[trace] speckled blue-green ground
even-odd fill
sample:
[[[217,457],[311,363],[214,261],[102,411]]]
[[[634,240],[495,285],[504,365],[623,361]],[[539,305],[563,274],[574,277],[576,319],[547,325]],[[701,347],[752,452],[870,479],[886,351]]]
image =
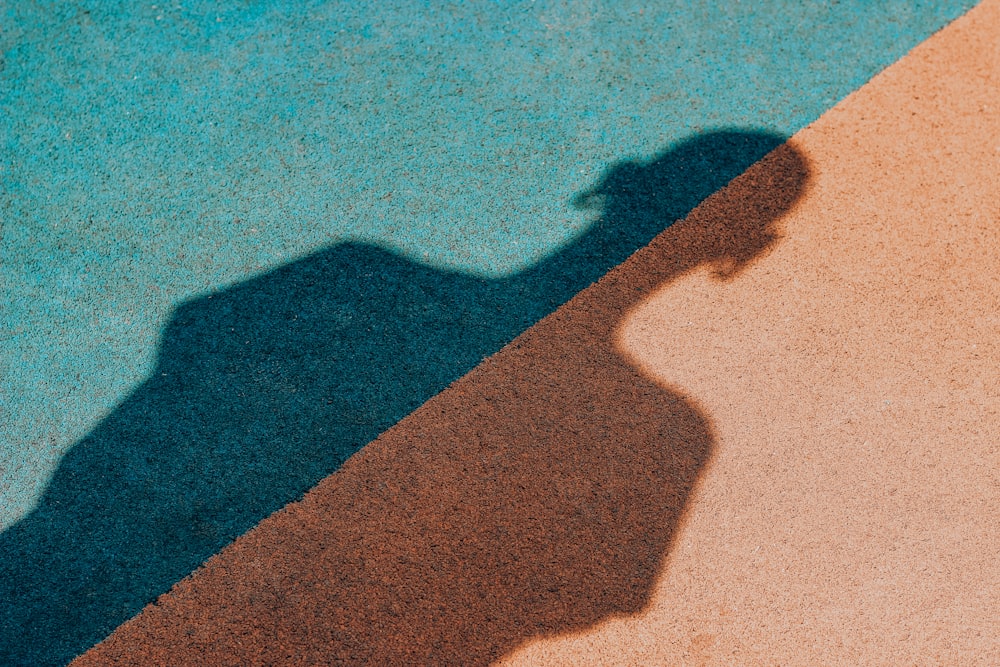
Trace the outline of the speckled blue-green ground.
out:
[[[665,210],[677,216],[973,4],[964,1],[803,3],[778,1],[511,3],[57,2],[2,0],[0,7],[0,503],[0,573],[11,582],[0,587],[6,662],[59,663],[93,643],[231,538],[301,492],[382,430],[624,257],[658,231],[649,225],[619,234],[587,237],[595,213],[573,201],[626,161],[661,157],[686,178]],[[228,468],[244,480],[212,495],[203,479]],[[327,453],[300,447],[332,422]],[[293,423],[316,422],[306,435]]]

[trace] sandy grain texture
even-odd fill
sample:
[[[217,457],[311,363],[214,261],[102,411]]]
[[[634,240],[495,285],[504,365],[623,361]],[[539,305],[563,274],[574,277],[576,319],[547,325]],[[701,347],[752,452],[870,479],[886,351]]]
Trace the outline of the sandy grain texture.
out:
[[[499,660],[509,664],[995,664],[1000,661],[998,390],[1000,147],[1000,1],[978,7],[869,83],[603,279],[359,453],[301,501],[272,516],[74,664],[485,664]]]

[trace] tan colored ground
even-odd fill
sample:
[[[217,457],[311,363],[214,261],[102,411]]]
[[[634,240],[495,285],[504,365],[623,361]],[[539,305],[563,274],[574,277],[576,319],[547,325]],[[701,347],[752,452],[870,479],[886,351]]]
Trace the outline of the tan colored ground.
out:
[[[270,518],[74,664],[130,664],[414,664],[629,665],[1000,664],[1000,280],[1000,1],[989,0],[872,81],[590,289],[367,447],[302,500]]]
[[[987,2],[910,54],[793,139],[813,168],[810,190],[781,222],[782,238],[767,255],[731,282],[718,282],[704,269],[665,286],[632,310],[617,331],[619,349],[649,378],[695,398],[715,426],[715,456],[702,473],[674,547],[664,563],[649,609],[574,636],[537,642],[512,655],[506,664],[769,664],[1000,665],[1000,172],[1000,2]]]

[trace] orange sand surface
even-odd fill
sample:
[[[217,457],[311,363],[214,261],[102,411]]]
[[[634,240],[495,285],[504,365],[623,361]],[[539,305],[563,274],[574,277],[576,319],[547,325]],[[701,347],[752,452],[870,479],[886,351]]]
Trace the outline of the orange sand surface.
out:
[[[781,237],[770,254],[727,283],[701,270],[663,287],[632,310],[616,331],[618,347],[649,379],[694,397],[716,427],[715,455],[703,472],[647,610],[571,637],[536,642],[510,657],[506,664],[900,664],[1000,665],[1000,191],[1000,2],[987,2],[924,44],[796,136],[792,142],[810,160],[812,175],[808,192],[781,222]]]
[[[357,454],[308,495],[265,521],[73,664],[420,664],[623,665],[1000,664],[1000,370],[1000,242],[1000,0],[989,0],[937,35],[815,122],[620,267]]]

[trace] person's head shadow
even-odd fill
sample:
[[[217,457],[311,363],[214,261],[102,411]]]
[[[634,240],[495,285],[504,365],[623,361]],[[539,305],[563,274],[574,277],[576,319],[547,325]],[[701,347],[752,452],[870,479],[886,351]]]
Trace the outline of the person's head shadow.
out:
[[[534,267],[507,279],[489,280],[423,266],[376,247],[353,243],[339,244],[230,288],[179,306],[164,331],[153,375],[67,454],[35,511],[0,537],[0,663],[41,665],[63,663],[102,638],[240,534],[342,466],[352,454],[606,272],[784,140],[771,133],[731,130],[695,136],[646,161],[613,166],[576,204],[597,207],[597,219],[586,233]],[[768,168],[780,188],[754,190],[750,201],[713,229],[687,231],[682,243],[658,249],[655,261],[627,287],[611,279],[590,292],[596,307],[584,331],[540,328],[532,355],[502,354],[476,372],[498,374],[495,388],[511,390],[476,404],[456,403],[452,436],[399,443],[398,435],[377,441],[335,478],[338,488],[364,474],[386,482],[380,489],[423,489],[403,498],[381,495],[364,482],[367,496],[330,496],[326,528],[341,555],[360,549],[360,561],[335,557],[341,571],[322,579],[344,625],[359,631],[342,643],[388,659],[400,641],[429,650],[432,662],[473,662],[503,653],[528,637],[579,629],[611,614],[633,612],[643,605],[689,490],[712,446],[707,419],[694,405],[638,376],[613,351],[609,335],[618,314],[639,296],[642,282],[668,280],[706,261],[727,272],[761,254],[773,240],[773,222],[801,191],[808,171],[803,158],[785,145]],[[405,547],[412,521],[397,514],[401,508],[421,506],[432,519],[442,506],[440,491],[458,489],[468,501],[448,522],[420,524],[453,551],[400,570],[390,556]],[[380,581],[410,580],[452,614],[452,629],[421,613],[420,599],[398,598],[399,586],[373,586],[372,573],[349,564],[381,562]],[[301,543],[299,555],[283,555],[301,564],[304,584],[324,559]],[[500,454],[513,462],[501,476],[476,467]],[[461,633],[472,622],[493,633],[473,647]],[[419,453],[442,456],[443,465],[429,470],[411,459]],[[408,610],[399,626],[378,613],[384,606]],[[473,439],[456,437],[483,421],[492,425]],[[590,498],[587,510],[566,509],[570,497]],[[525,377],[533,384],[531,403],[515,385]],[[560,583],[540,595],[530,592],[553,578]],[[399,630],[391,641],[368,624]],[[410,486],[393,482],[426,473]],[[502,581],[491,593],[482,582]],[[525,485],[509,485],[523,472]],[[530,545],[517,555],[507,547]]]
[[[606,243],[624,230],[639,228],[643,236],[652,228],[656,235],[672,226],[663,222],[679,220],[712,194],[716,195],[714,200],[703,204],[698,219],[671,229],[671,235],[682,234],[687,238],[672,238],[671,243],[680,244],[671,263],[675,271],[686,271],[698,265],[709,265],[718,279],[731,278],[764,253],[778,240],[777,222],[803,194],[809,175],[808,161],[797,149],[770,133],[728,130],[699,135],[645,161],[625,161],[608,170],[596,185],[573,198],[575,207],[600,211],[600,217],[588,236],[588,243]],[[743,171],[766,154],[768,162],[747,175]],[[656,271],[659,281],[668,281],[676,277],[662,271]],[[738,176],[742,178],[725,191],[720,188]]]

